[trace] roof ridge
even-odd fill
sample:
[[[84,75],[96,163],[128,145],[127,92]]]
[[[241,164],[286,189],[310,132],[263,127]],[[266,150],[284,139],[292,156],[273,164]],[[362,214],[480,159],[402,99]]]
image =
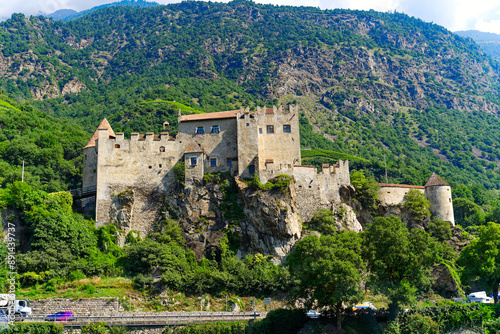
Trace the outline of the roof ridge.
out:
[[[99,130],[106,129],[108,130],[108,136],[112,136],[114,137],[116,136],[111,126],[107,120],[108,119],[104,118],[99,125],[87,144],[84,148],[95,147],[95,142],[98,138],[98,136]]]
[[[440,186],[449,186],[449,184],[440,178],[437,174],[433,173],[430,177],[425,185],[425,187]]]

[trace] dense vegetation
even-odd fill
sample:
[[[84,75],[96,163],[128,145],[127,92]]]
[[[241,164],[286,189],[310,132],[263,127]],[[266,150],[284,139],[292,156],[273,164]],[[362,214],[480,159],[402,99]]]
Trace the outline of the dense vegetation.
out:
[[[24,227],[17,260],[20,287],[36,286],[47,292],[56,292],[61,282],[96,276],[131,276],[135,289],[153,297],[159,285],[173,293],[223,295],[227,293],[249,296],[288,292],[294,301],[301,300],[305,306],[325,305],[341,326],[343,306],[363,300],[363,287],[385,295],[394,314],[434,291],[430,271],[436,266],[444,266],[461,292],[462,283],[476,284],[492,293],[498,285],[500,202],[499,196],[500,126],[497,112],[500,108],[498,64],[484,55],[476,45],[441,28],[401,14],[260,5],[247,1],[234,1],[228,4],[192,2],[143,9],[115,7],[95,11],[71,22],[59,22],[17,14],[0,25],[1,60],[9,66],[0,76],[0,208],[5,221]],[[160,131],[165,120],[171,124],[171,132],[175,134],[178,108],[184,113],[210,112],[268,103],[298,104],[301,108],[300,121],[304,163],[317,166],[340,159],[350,159],[357,201],[373,216],[377,216],[376,181],[384,181],[386,159],[389,182],[423,185],[433,171],[452,184],[456,220],[467,232],[454,231],[454,238],[477,238],[458,255],[449,242],[453,235],[448,223],[429,218],[428,205],[418,194],[409,194],[403,207],[424,229],[410,229],[397,217],[378,217],[360,234],[338,231],[331,210],[319,210],[305,228],[322,234],[309,236],[297,242],[284,267],[259,254],[237,259],[229,232],[212,255],[198,259],[186,246],[178,220],[167,215],[144,240],[132,233],[126,236],[124,248],[118,246],[119,229],[113,225],[96,228],[93,222],[71,211],[72,196],[62,191],[79,186],[81,177],[81,149],[100,120],[106,116],[116,132]],[[449,328],[439,314],[445,312],[460,325],[462,309],[452,307],[435,312],[405,313],[393,321],[393,334],[406,328]],[[226,188],[223,211],[234,225],[242,218],[236,191]],[[248,181],[255,190],[285,189],[291,178],[282,175],[272,183],[262,185],[258,179]],[[294,321],[260,322],[261,329],[299,327],[304,319],[293,317]],[[89,282],[83,288],[91,294],[96,288]],[[300,68],[301,75],[286,77],[283,72],[293,73]],[[0,253],[4,259],[8,250],[1,244]],[[204,182],[212,182],[220,176],[207,176]],[[499,323],[492,319],[488,325],[494,329]],[[180,180],[184,169],[180,164],[177,169]],[[368,65],[372,60],[378,66],[372,71]],[[24,182],[19,182],[25,161]],[[287,320],[291,313],[275,317]],[[160,275],[159,283],[150,276]],[[3,263],[0,273],[8,271]]]
[[[248,1],[234,1],[228,4],[193,2],[143,8],[120,6],[102,8],[67,23],[39,17],[26,18],[18,13],[0,25],[1,58],[10,66],[0,74],[0,86],[18,99],[36,98],[35,106],[49,115],[74,119],[91,133],[105,116],[116,131],[160,132],[163,121],[168,120],[175,130],[176,111],[180,104],[186,110],[218,111],[272,103],[299,103],[303,112],[301,120],[302,146],[314,149],[325,149],[368,160],[360,165],[381,181],[384,175],[383,161],[386,154],[390,182],[423,184],[433,171],[455,185],[462,183],[496,189],[500,183],[497,171],[499,130],[497,112],[500,106],[498,65],[484,54],[471,40],[461,38],[440,27],[402,14],[340,10],[321,11],[315,8],[261,5]],[[295,64],[285,77],[281,73],[291,63]],[[295,70],[303,71],[304,75],[294,75]],[[286,84],[295,81],[294,87]]]
[[[30,105],[25,103],[19,104],[4,95],[0,99],[0,188],[4,188],[15,181],[20,181],[22,177],[22,170],[23,162],[25,167],[24,174],[25,181],[45,191],[59,191],[78,187],[81,183],[82,169],[82,161],[81,150],[89,138],[89,134],[82,130],[80,126],[50,116],[35,109]]]

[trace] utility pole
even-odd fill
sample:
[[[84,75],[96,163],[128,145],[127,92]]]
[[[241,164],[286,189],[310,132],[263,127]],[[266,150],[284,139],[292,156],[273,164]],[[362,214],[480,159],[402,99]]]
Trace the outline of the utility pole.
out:
[[[385,150],[383,151],[384,153],[384,158],[385,174],[386,184],[388,184],[387,168],[386,159]]]

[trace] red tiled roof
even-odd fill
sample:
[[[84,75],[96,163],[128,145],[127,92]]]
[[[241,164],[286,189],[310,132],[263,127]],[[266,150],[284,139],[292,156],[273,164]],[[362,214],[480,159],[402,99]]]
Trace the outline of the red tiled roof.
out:
[[[185,115],[181,116],[180,121],[197,121],[201,120],[220,119],[231,118],[235,118],[239,110],[233,110],[231,111],[226,111],[210,113],[200,114]]]
[[[98,134],[100,129],[107,129],[108,131],[108,135],[111,137],[115,137],[115,134],[111,127],[109,123],[106,119],[103,119],[98,127],[92,136],[87,144],[84,148],[95,147],[95,142],[98,138]]]
[[[274,112],[273,108],[266,108],[265,111],[266,114],[273,114]]]
[[[294,165],[294,167],[302,167],[315,168],[315,166],[311,165]]]
[[[265,162],[268,163],[274,163],[274,160],[272,159],[266,159]]]
[[[409,185],[391,184],[382,183],[378,183],[378,186],[383,187],[392,187],[407,188],[424,189],[426,188],[423,186]]]

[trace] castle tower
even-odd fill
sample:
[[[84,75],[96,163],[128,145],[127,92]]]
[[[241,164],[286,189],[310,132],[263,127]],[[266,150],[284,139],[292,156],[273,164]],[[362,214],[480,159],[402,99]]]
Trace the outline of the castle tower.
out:
[[[83,166],[83,175],[82,186],[83,188],[92,187],[97,185],[97,155],[96,140],[98,139],[100,130],[106,130],[108,137],[115,137],[115,134],[109,123],[106,119],[103,119],[98,127],[83,150],[84,159]]]
[[[443,180],[440,177],[433,173],[425,185],[425,194],[427,199],[430,203],[430,211],[432,215],[437,217],[445,221],[449,221],[454,227],[455,225],[451,191],[451,187]]]

